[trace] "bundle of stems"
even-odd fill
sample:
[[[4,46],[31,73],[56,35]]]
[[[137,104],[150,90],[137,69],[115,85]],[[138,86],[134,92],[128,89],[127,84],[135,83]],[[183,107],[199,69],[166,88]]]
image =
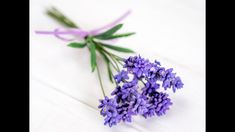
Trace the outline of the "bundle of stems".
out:
[[[120,52],[129,53],[134,53],[134,51],[130,49],[122,47],[103,43],[102,40],[109,40],[114,39],[131,36],[131,35],[136,34],[132,32],[130,33],[115,34],[118,30],[122,28],[123,24],[119,24],[104,32],[94,36],[90,35],[86,36],[83,41],[69,43],[68,46],[75,48],[82,48],[86,47],[88,48],[90,52],[91,66],[92,72],[94,72],[96,68],[97,70],[98,76],[103,95],[104,96],[106,95],[105,94],[102,82],[99,68],[96,61],[97,53],[98,52],[102,57],[107,66],[108,75],[111,82],[114,83],[114,77],[113,70],[116,72],[120,72],[120,66],[123,66],[123,58],[113,53],[110,50],[113,50]],[[79,26],[75,24],[75,23],[57,9],[54,7],[52,7],[46,10],[47,15],[58,22],[64,26],[68,28],[75,28],[79,29]],[[106,49],[111,49],[109,50]]]

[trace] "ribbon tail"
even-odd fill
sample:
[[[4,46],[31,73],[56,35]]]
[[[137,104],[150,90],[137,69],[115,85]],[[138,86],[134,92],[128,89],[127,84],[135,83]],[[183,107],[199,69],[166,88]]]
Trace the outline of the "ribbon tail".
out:
[[[99,34],[102,30],[107,29],[109,29],[115,26],[121,21],[128,16],[131,12],[131,10],[129,10],[120,17],[114,21],[109,24],[106,25],[102,27],[92,30],[88,32],[80,29],[74,28],[76,29],[71,29],[68,31],[59,31],[59,28],[58,28],[53,31],[35,31],[36,34],[38,34],[53,35],[59,39],[63,40],[64,41],[73,41],[77,39],[78,40],[83,39],[88,35],[95,35]],[[76,37],[75,39],[69,39],[61,36],[61,35],[65,35],[67,34],[74,35],[78,35],[79,37],[80,38]]]
[[[38,34],[53,35],[57,38],[64,41],[73,41],[77,39],[78,39],[78,41],[79,40],[84,38],[84,37],[88,35],[88,32],[78,29],[72,29],[68,31],[59,31],[59,28],[58,28],[53,31],[36,31],[34,32]],[[63,37],[60,35],[65,35],[67,34],[78,35],[80,38],[79,39],[77,38],[75,39],[71,39]]]
[[[108,24],[104,26],[90,31],[89,34],[94,35],[96,35],[100,33],[101,30],[102,32],[102,30],[114,27],[116,25],[128,16],[131,12],[131,10],[129,10],[120,17],[114,21],[109,24]]]

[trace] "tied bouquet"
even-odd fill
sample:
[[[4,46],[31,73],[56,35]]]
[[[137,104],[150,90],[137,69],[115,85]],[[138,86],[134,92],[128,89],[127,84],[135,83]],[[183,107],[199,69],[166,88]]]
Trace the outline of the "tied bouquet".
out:
[[[171,88],[175,93],[177,89],[182,88],[184,84],[182,83],[181,78],[174,73],[172,68],[166,68],[161,66],[160,62],[156,60],[152,62],[150,60],[146,59],[139,55],[134,55],[127,58],[123,58],[113,53],[112,50],[125,53],[135,53],[132,49],[126,48],[106,43],[109,41],[130,36],[134,34],[134,32],[117,34],[116,32],[122,28],[123,24],[118,23],[131,13],[129,11],[113,22],[100,28],[88,31],[82,29],[58,10],[53,7],[48,9],[46,13],[52,18],[62,24],[67,28],[62,30],[58,28],[53,31],[36,31],[37,34],[42,34],[53,35],[59,39],[68,42],[68,46],[74,48],[88,48],[90,55],[90,60],[92,72],[97,71],[101,88],[104,98],[99,100],[100,103],[98,107],[100,109],[100,113],[104,118],[104,125],[108,125],[111,127],[122,121],[125,122],[131,122],[133,116],[140,115],[146,118],[164,115],[173,103],[165,91]],[[97,52],[102,57],[107,66],[108,76],[110,80],[115,86],[110,96],[106,96],[103,86],[98,64],[97,66]],[[73,38],[66,38],[62,35],[70,35],[75,37]]]

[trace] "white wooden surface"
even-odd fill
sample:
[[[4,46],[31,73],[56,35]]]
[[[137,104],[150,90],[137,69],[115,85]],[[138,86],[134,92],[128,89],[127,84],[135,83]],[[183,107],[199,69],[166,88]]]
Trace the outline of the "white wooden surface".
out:
[[[107,132],[111,131],[116,132],[174,132],[205,132],[205,30],[205,1],[203,0],[103,0],[30,0],[30,9],[30,132]],[[178,90],[176,94],[169,92],[174,104],[165,116],[158,118],[145,119],[140,117],[134,117],[133,123],[129,124],[122,123],[117,126],[110,128],[103,125],[103,117],[101,117],[97,108],[98,103],[98,99],[102,98],[102,93],[99,86],[98,78],[96,73],[91,73],[89,55],[88,51],[84,49],[75,49],[67,47],[65,42],[59,40],[52,36],[35,35],[34,30],[51,30],[60,26],[44,14],[45,7],[56,6],[85,29],[90,29],[104,25],[118,17],[130,8],[133,12],[128,18],[123,21],[124,25],[122,31],[136,31],[136,35],[125,39],[119,40],[117,44],[123,46],[130,47],[146,58],[157,59],[166,67],[172,67],[182,79],[184,83],[184,89]],[[105,65],[99,61],[102,73],[106,94],[110,94],[114,86],[110,84],[106,72]]]

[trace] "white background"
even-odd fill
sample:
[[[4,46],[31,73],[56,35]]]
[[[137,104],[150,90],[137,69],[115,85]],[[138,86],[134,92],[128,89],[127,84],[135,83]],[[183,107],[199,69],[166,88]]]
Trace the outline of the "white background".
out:
[[[125,132],[201,132],[205,131],[205,0],[31,0],[30,3],[30,128],[31,132]],[[45,15],[45,8],[52,6],[52,5],[58,8],[84,29],[92,29],[107,24],[121,15],[129,9],[132,9],[132,14],[122,22],[124,26],[120,32],[133,31],[138,33],[131,37],[120,39],[116,44],[122,46],[128,47],[133,49],[146,58],[159,60],[162,64],[168,68],[173,67],[175,71],[182,79],[184,83],[184,89],[178,90],[174,95],[170,90],[170,95],[174,104],[165,116],[146,119],[139,117],[134,117],[133,123],[121,123],[117,126],[111,128],[103,125],[103,117],[99,115],[98,104],[98,99],[102,98],[102,93],[100,89],[98,80],[97,73],[91,73],[89,53],[86,49],[75,49],[67,47],[66,43],[52,36],[42,35],[35,35],[34,30],[53,30],[61,25]],[[106,94],[110,94],[114,87],[109,81],[107,75],[105,66],[98,57],[98,62],[100,66]],[[120,55],[127,57],[124,53]]]

